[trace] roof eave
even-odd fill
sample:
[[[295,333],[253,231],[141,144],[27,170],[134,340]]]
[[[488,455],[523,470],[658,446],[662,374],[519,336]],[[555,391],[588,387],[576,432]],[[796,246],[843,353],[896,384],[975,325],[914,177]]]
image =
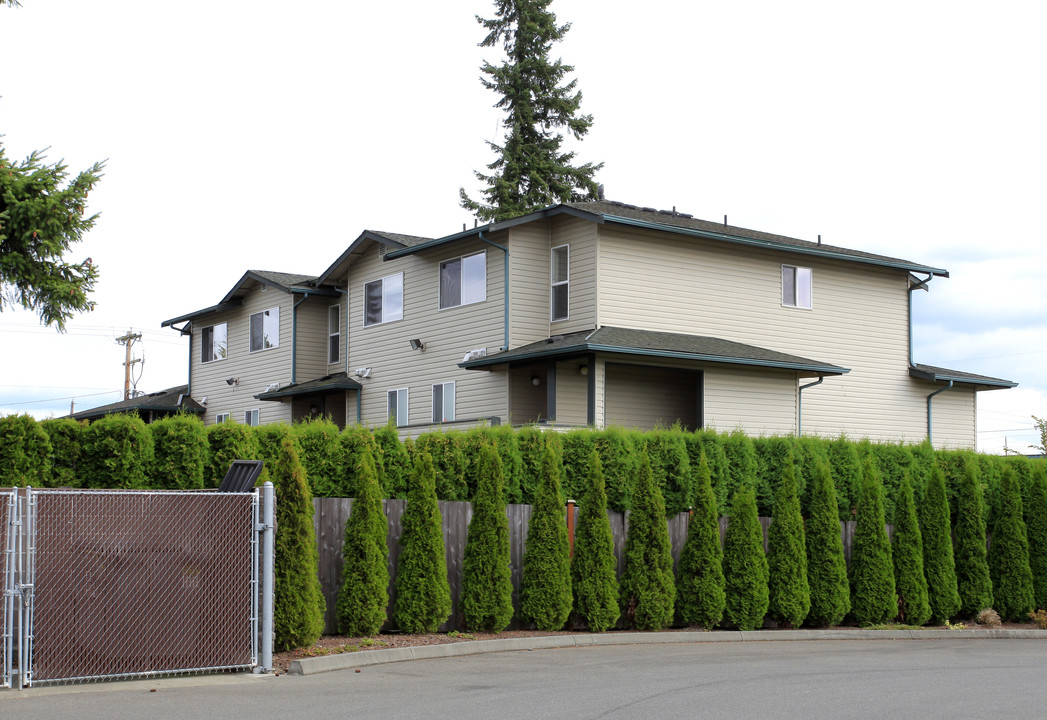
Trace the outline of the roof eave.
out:
[[[1001,379],[985,377],[972,378],[944,373],[937,373],[910,366],[909,375],[915,378],[932,382],[950,382],[974,386],[988,390],[999,389],[1010,389],[1018,386],[1017,382]]]
[[[161,327],[173,326],[176,323],[186,322],[207,314],[223,311],[232,307],[236,307],[242,305],[242,299],[238,298],[234,298],[227,302],[224,301],[216,305],[184,315],[166,320],[161,322]]]

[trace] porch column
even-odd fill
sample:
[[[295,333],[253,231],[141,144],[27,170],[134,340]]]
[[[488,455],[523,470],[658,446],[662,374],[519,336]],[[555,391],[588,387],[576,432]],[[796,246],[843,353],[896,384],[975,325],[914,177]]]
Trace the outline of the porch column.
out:
[[[546,412],[548,421],[555,421],[556,417],[556,362],[552,361],[547,366],[546,374],[547,384],[547,405]]]

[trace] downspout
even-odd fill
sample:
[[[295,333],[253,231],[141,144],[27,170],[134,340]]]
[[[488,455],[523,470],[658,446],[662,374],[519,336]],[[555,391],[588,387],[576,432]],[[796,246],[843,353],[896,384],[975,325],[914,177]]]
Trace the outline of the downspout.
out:
[[[356,391],[356,420],[357,424],[361,424],[362,412],[362,403],[361,401],[362,385],[361,388]]]
[[[487,239],[484,235],[484,231],[480,230],[478,236],[481,241],[504,252],[504,338],[502,350],[504,351],[509,349],[509,304],[510,300],[509,287],[509,260],[510,256],[509,249],[504,246]]]
[[[921,289],[927,289],[928,284],[933,278],[933,274],[929,274],[925,280],[912,285],[908,289],[908,358],[909,366],[914,366],[913,353],[913,324],[912,320],[913,300],[913,291]]]
[[[797,437],[802,437],[802,394],[803,390],[820,384],[824,381],[824,375],[819,375],[816,381],[803,385],[798,388],[798,408]]]
[[[933,447],[932,428],[932,398],[936,395],[952,388],[954,383],[952,380],[947,380],[948,384],[945,386],[931,393],[927,397],[927,431],[928,441]]]
[[[306,300],[309,296],[309,292],[304,292],[301,299],[293,304],[292,311],[292,344],[291,383],[292,385],[296,383],[296,363],[297,349],[296,345],[297,337],[297,309],[300,304]]]
[[[192,359],[193,361],[192,333],[191,329],[187,330],[191,326],[191,321],[185,324],[181,329],[177,328],[172,325],[171,327],[176,330],[182,335],[189,335],[189,357],[188,370],[187,391],[186,396],[191,397],[192,385]],[[179,405],[181,405],[181,398],[179,401]]]

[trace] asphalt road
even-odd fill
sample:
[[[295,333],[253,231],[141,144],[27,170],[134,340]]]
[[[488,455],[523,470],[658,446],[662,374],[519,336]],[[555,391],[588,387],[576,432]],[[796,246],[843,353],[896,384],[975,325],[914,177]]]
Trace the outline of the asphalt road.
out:
[[[252,718],[450,718],[457,720],[505,718],[799,718],[803,720],[873,718],[877,720],[985,718],[1047,718],[1047,643],[1035,640],[856,641],[851,640],[585,647],[488,654],[390,664],[309,676],[227,676],[178,678],[0,692],[0,719],[133,718],[218,718],[233,720]]]

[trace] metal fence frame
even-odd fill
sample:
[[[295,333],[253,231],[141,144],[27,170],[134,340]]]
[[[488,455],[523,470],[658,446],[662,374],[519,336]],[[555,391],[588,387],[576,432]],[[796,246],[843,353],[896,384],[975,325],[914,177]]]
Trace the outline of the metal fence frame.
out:
[[[19,535],[16,531],[16,524],[19,518],[18,507],[18,494],[12,489],[0,494],[0,558],[0,628],[2,632],[0,643],[0,688],[10,688],[12,684],[13,657],[15,625],[14,618],[16,588],[16,543]]]

